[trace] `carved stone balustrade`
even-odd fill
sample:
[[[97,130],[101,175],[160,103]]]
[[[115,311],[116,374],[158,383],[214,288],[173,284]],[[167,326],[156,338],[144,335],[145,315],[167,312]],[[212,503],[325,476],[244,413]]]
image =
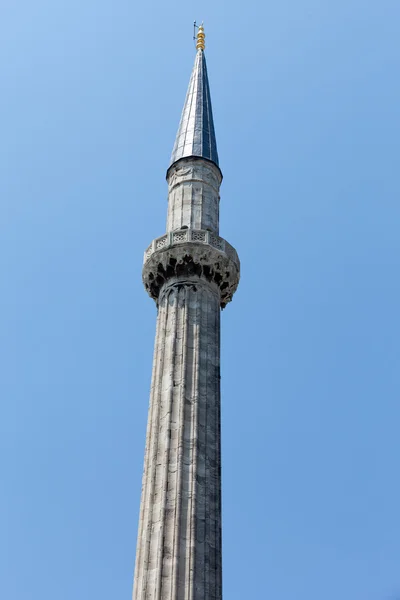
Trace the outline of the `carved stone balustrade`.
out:
[[[238,286],[240,275],[240,262],[236,250],[224,239],[212,232],[205,230],[181,229],[166,234],[154,240],[144,253],[143,282],[147,291],[151,297],[157,301],[161,289],[165,283],[173,278],[199,277],[215,283],[220,291],[222,308],[230,301]]]

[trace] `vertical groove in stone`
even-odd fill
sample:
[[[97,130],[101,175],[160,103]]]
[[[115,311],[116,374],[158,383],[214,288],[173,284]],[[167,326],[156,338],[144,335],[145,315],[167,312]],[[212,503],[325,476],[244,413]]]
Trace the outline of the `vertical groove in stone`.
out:
[[[180,191],[179,189],[180,195],[180,205],[179,210],[175,211],[178,216],[176,219],[177,221],[178,228],[181,228],[183,223],[184,208],[185,192],[185,187],[186,186],[182,185]],[[177,192],[178,194],[178,189]],[[169,201],[170,203],[170,198]]]
[[[184,428],[185,420],[185,399],[187,383],[185,377],[187,359],[188,321],[188,307],[187,302],[184,302],[182,312],[182,360],[180,377],[181,383],[179,397],[179,417],[177,425],[177,453],[176,466],[177,472],[175,498],[175,511],[174,515],[175,519],[174,526],[172,568],[170,598],[177,598],[179,586],[179,541],[181,533],[182,521],[182,483],[183,461]]]
[[[175,310],[179,300],[171,295],[168,298],[168,302],[172,302],[172,307],[168,314],[166,330],[166,342],[164,350],[167,359],[166,362],[167,369],[165,369],[161,381],[161,393],[164,400],[161,404],[159,431],[161,435],[157,457],[157,469],[159,469],[159,478],[161,482],[159,489],[159,507],[155,502],[156,513],[153,517],[153,523],[157,529],[157,541],[154,547],[154,551],[156,562],[156,571],[159,575],[154,578],[154,600],[161,600],[162,596],[162,571],[164,556],[164,530],[166,523],[166,509],[168,494],[168,481],[170,437],[173,391],[173,370],[175,355],[177,322]]]
[[[143,483],[135,577],[134,600],[221,600],[220,520],[219,391],[219,293],[210,284],[194,278],[192,282],[187,281],[165,288],[160,295],[154,358]]]
[[[176,306],[173,334],[170,368],[168,375],[169,385],[168,428],[166,432],[167,446],[165,453],[165,461],[166,465],[165,472],[164,497],[162,520],[162,532],[159,549],[161,575],[159,586],[159,596],[157,600],[167,600],[170,596],[170,587],[167,583],[171,581],[173,546],[172,538],[175,521],[173,513],[176,500],[175,492],[176,488],[176,475],[177,469],[176,458],[173,454],[176,435],[176,425],[178,421],[177,410],[179,410],[179,403],[176,398],[176,392],[178,381],[178,371],[180,367],[182,358],[182,321],[185,299],[185,288],[180,288],[174,299]],[[180,386],[184,385],[181,380]]]
[[[197,495],[197,471],[198,467],[197,458],[198,421],[199,407],[199,382],[200,378],[199,361],[199,314],[200,312],[202,288],[196,293],[196,300],[192,303],[195,304],[193,334],[193,373],[192,382],[193,386],[192,391],[192,434],[190,440],[191,455],[190,478],[190,508],[189,531],[189,559],[188,572],[189,588],[186,600],[196,600],[196,557],[197,541],[196,537]]]
[[[210,541],[209,537],[210,521],[214,516],[211,510],[210,496],[213,491],[213,483],[210,471],[208,449],[213,450],[212,446],[215,445],[215,440],[210,440],[209,429],[211,425],[213,406],[215,403],[215,398],[210,396],[209,389],[210,379],[209,366],[210,358],[209,353],[208,336],[209,332],[208,305],[207,299],[205,305],[205,323],[204,327],[205,333],[205,341],[206,359],[204,369],[206,374],[205,381],[206,417],[205,415],[205,450],[204,454],[205,472],[205,478],[204,485],[205,491],[204,495],[205,499],[205,513],[209,517],[205,519],[204,528],[205,550],[204,564],[205,584],[205,595],[209,597],[214,597],[214,594],[210,595]]]
[[[204,403],[204,445],[202,454],[203,468],[203,478],[201,482],[202,494],[202,499],[204,507],[204,524],[201,523],[204,548],[204,554],[199,562],[199,569],[203,568],[204,574],[204,594],[206,598],[210,598],[209,569],[209,562],[208,529],[208,522],[212,517],[210,511],[209,494],[212,488],[210,484],[207,461],[208,439],[208,433],[210,405],[214,400],[208,396],[208,377],[209,373],[208,366],[210,357],[208,355],[208,325],[207,302],[208,298],[205,298],[204,304],[202,302],[203,316],[202,330],[204,338],[203,344],[205,348],[205,360],[201,366],[201,373],[204,377],[202,382]]]
[[[222,464],[221,453],[221,402],[219,401],[216,407],[216,435],[217,443],[216,466],[216,478],[220,485],[216,485],[216,517],[215,521],[216,535],[216,575],[217,579],[216,592],[216,598],[222,598],[222,510],[221,487],[221,468]],[[220,311],[214,314],[215,322],[215,329],[217,332],[217,345],[215,355],[215,392],[220,398],[220,363],[221,349]]]

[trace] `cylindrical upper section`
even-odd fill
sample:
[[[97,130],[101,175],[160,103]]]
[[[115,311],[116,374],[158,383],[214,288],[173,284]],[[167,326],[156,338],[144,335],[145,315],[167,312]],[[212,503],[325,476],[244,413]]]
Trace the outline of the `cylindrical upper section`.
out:
[[[218,234],[219,230],[219,190],[222,178],[219,168],[213,163],[207,160],[191,157],[180,160],[171,166],[167,174],[168,186],[168,201],[167,232],[184,228],[208,230]]]

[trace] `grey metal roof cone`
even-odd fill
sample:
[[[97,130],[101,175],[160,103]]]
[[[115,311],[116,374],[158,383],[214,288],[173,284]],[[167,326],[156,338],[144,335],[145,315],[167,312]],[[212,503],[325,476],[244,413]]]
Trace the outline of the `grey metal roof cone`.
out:
[[[205,56],[203,49],[198,49],[190,80],[185,102],[170,162],[170,166],[181,158],[193,156],[205,158],[219,166],[217,147],[213,119],[210,93]]]

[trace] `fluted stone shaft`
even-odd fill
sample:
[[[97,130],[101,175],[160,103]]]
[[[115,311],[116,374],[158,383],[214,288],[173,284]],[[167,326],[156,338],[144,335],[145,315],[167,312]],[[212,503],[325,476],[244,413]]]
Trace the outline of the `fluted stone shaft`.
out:
[[[169,188],[168,213],[167,220],[167,231],[173,231],[185,227],[197,230],[207,230],[219,233],[219,190],[222,178],[219,168],[209,161],[202,159],[196,159],[192,157],[183,159],[172,165],[168,172],[167,177]]]
[[[220,442],[220,290],[215,283],[194,275],[190,277],[173,277],[164,284],[157,299],[158,311],[146,446],[133,600],[222,600],[221,529],[221,465]]]

